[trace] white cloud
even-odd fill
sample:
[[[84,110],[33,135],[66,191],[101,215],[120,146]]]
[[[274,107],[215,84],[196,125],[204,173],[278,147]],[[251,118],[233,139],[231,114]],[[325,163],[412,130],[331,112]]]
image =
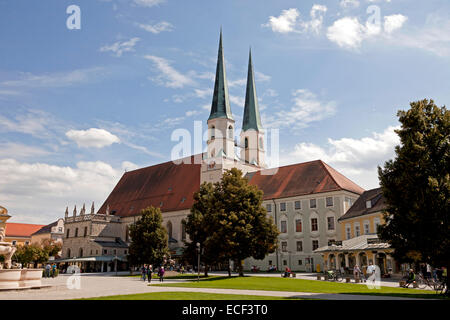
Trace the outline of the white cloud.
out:
[[[106,45],[100,48],[101,53],[102,52],[106,52],[110,51],[111,52],[117,57],[121,57],[124,52],[131,52],[136,50],[134,48],[138,41],[140,41],[140,38],[136,37],[134,37],[129,40],[125,41],[118,41],[114,43],[111,45]]]
[[[212,97],[213,91],[209,89],[194,89],[195,95],[196,97],[200,98],[204,99],[202,98]]]
[[[228,87],[231,88],[235,87],[236,86],[245,86],[247,81],[247,79],[245,78],[240,78],[242,79],[232,80],[228,81]]]
[[[71,209],[76,204],[79,209],[84,202],[90,206],[91,201],[95,201],[97,208],[104,201],[122,174],[123,170],[114,168],[110,165],[102,161],[90,162],[78,162],[75,167],[50,165],[45,163],[30,163],[20,162],[14,159],[0,159],[0,175],[2,179],[0,186],[0,203],[7,208],[12,216],[11,222],[42,223],[47,224],[59,218],[64,216],[65,207],[70,205]]]
[[[271,16],[269,18],[269,22],[263,25],[271,28],[273,32],[285,33],[294,32],[295,28],[296,21],[300,14],[297,8],[290,8],[282,11],[281,15],[277,17]]]
[[[322,147],[312,143],[300,143],[295,146],[293,151],[289,152],[282,152],[280,161],[283,165],[320,159],[329,164],[342,173],[365,188],[374,188],[378,186],[377,165],[382,166],[386,161],[395,157],[395,146],[400,143],[398,135],[394,131],[397,127],[387,127],[382,133],[373,132],[371,136],[359,139],[349,138],[344,138],[335,140],[330,137],[326,146]]]
[[[282,11],[279,17],[270,16],[268,23],[261,25],[264,27],[270,27],[273,32],[286,33],[304,33],[309,32],[317,34],[320,32],[323,22],[323,16],[327,11],[327,7],[323,5],[314,4],[310,11],[310,21],[303,21],[299,19],[300,13],[298,9],[294,8],[287,9]]]
[[[17,114],[14,119],[8,118],[4,116],[0,115],[0,132],[17,132],[32,135],[36,137],[41,137],[48,136],[48,129],[49,125],[53,122],[50,115],[44,112],[37,110],[27,110],[26,113]]]
[[[245,98],[243,97],[231,95],[229,95],[229,98],[230,102],[242,108],[244,107],[245,102]]]
[[[344,8],[350,7],[354,8],[359,7],[359,3],[360,4],[358,0],[341,0],[340,2],[340,6]]]
[[[327,33],[327,37],[330,41],[334,42],[341,47],[348,48],[356,48],[360,46],[362,41],[365,36],[365,29],[363,25],[359,23],[358,19],[354,17],[345,17],[334,22],[332,26],[328,27]]]
[[[160,71],[160,75],[157,78],[153,79],[167,87],[174,88],[181,88],[187,85],[195,85],[195,81],[189,77],[181,73],[175,69],[170,65],[169,61],[161,57],[150,55],[146,55],[145,58],[153,62],[158,70]]]
[[[322,120],[335,114],[336,108],[336,103],[333,101],[326,102],[319,100],[315,94],[306,89],[297,89],[293,94],[293,100],[294,104],[290,110],[276,112],[274,116],[267,116],[263,113],[263,118],[266,117],[263,121],[266,125],[266,127],[277,128],[288,126],[294,128],[302,128],[307,127],[309,123]]]
[[[136,164],[129,161],[123,161],[122,164],[122,170],[126,171],[130,171],[135,170],[141,167]]]
[[[144,24],[137,23],[138,26],[143,29],[147,31],[152,33],[157,34],[161,32],[167,31],[168,32],[173,31],[173,25],[168,22],[164,21],[163,21],[154,25]]]
[[[90,147],[101,148],[112,145],[114,143],[120,143],[120,139],[118,137],[103,129],[91,128],[87,130],[70,130],[66,132],[66,136],[70,139],[76,142],[79,147],[89,148]]]
[[[152,7],[163,3],[167,0],[134,0],[134,3],[139,6],[146,7]]]
[[[94,68],[79,69],[67,72],[49,73],[37,75],[30,73],[19,73],[19,79],[11,80],[7,80],[0,83],[0,85],[8,87],[22,88],[26,87],[27,88],[57,87],[63,87],[70,86],[91,81],[98,78],[100,76],[104,76],[106,71],[100,67],[92,67]]]
[[[271,76],[265,74],[261,72],[256,71],[255,74],[255,81],[263,82],[267,82],[271,80]]]
[[[41,148],[32,146],[25,145],[20,143],[8,142],[0,143],[0,158],[5,158],[13,156],[17,158],[24,158],[48,155],[50,152]]]
[[[403,15],[399,14],[394,14],[396,15],[385,16],[384,19],[384,30],[389,34],[398,29],[400,29],[407,20],[407,17]]]

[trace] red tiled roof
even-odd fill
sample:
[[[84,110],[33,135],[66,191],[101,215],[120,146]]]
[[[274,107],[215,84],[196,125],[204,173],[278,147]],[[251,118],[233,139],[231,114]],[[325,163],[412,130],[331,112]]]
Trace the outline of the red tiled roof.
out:
[[[200,182],[201,164],[194,164],[194,156],[190,156],[190,164],[186,163],[176,164],[171,161],[128,172],[125,173],[101,207],[97,212],[104,215],[108,204],[111,215],[112,214],[124,217],[139,214],[141,210],[151,206],[160,207],[162,212],[181,210],[191,208],[193,201],[193,194],[199,190]]]
[[[360,195],[364,190],[353,182],[320,160],[313,161],[280,167],[275,174],[270,174],[273,169],[268,169],[248,174],[250,184],[258,186],[264,193],[264,199],[282,198],[316,193],[320,193],[341,190],[346,190]]]
[[[6,237],[31,237],[31,235],[46,225],[27,224],[21,223],[6,223],[6,234],[5,232]]]

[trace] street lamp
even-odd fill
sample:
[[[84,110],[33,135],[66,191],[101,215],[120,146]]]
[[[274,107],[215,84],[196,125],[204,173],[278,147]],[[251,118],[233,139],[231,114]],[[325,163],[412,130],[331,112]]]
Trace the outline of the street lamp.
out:
[[[196,243],[198,254],[198,281],[199,283],[200,271],[200,243],[198,242]]]

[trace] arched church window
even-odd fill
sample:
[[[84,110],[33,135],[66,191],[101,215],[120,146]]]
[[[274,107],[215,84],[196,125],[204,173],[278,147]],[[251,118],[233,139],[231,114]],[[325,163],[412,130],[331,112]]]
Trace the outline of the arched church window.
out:
[[[79,257],[83,257],[83,248],[80,248],[79,251]]]
[[[186,224],[185,220],[182,220],[181,227],[181,239],[182,241],[186,240],[186,229],[185,222]]]
[[[67,257],[70,258],[71,256],[71,251],[69,248],[67,251]]]
[[[246,136],[245,141],[245,147],[247,150],[248,146],[248,139]]]
[[[233,139],[233,127],[230,125],[228,128],[228,137],[229,139]]]
[[[168,237],[170,241],[170,238],[172,238],[172,224],[170,220],[167,224]]]
[[[211,129],[211,139],[214,139],[215,137],[215,126],[212,126]]]

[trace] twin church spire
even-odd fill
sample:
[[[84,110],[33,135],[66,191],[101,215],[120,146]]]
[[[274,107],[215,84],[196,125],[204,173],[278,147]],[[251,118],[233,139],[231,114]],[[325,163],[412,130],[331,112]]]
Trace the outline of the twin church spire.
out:
[[[249,53],[249,59],[244,113],[241,133],[240,136],[240,144],[234,141],[234,136],[235,122],[231,112],[225,66],[225,61],[223,49],[222,30],[220,33],[218,56],[213,97],[210,115],[208,119],[208,127],[210,132],[208,142],[208,158],[223,157],[237,161],[241,161],[257,167],[265,167],[263,143],[264,137],[263,128],[261,122],[256,91],[254,72],[252,61],[251,49]],[[240,158],[235,155],[235,147],[241,147]]]
[[[216,72],[213,99],[211,107],[211,112],[208,120],[216,118],[225,118],[233,120],[230,106],[228,88],[226,75],[225,60],[223,50],[222,30],[221,29],[220,36]],[[242,130],[245,131],[252,129],[259,131],[263,129],[261,123],[256,91],[251,53],[250,49],[249,56],[248,72],[247,81],[246,92],[243,123]]]

